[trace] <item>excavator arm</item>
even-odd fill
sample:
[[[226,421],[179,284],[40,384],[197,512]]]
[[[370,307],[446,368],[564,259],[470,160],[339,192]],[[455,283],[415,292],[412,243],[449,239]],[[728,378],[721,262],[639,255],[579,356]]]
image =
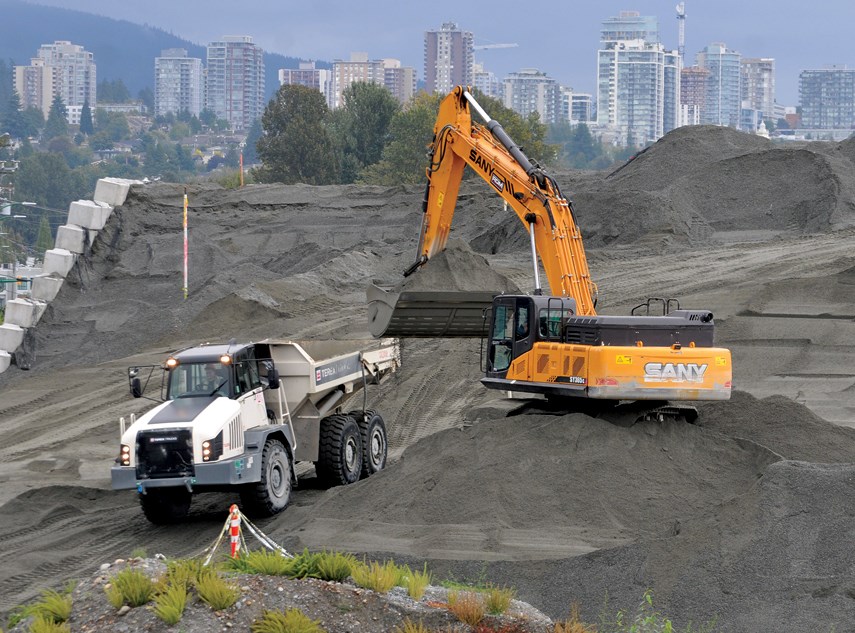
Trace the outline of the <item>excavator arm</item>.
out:
[[[445,248],[449,236],[459,189],[466,165],[487,182],[505,201],[528,228],[531,237],[536,289],[534,294],[541,294],[537,262],[539,254],[552,295],[575,299],[578,315],[595,315],[596,287],[591,280],[581,235],[570,204],[561,194],[557,183],[527,158],[498,122],[490,118],[466,89],[458,87],[441,102],[429,156],[428,179],[423,206],[424,213],[417,260],[404,275],[412,273]],[[474,122],[470,112],[474,109],[484,121],[484,125]]]

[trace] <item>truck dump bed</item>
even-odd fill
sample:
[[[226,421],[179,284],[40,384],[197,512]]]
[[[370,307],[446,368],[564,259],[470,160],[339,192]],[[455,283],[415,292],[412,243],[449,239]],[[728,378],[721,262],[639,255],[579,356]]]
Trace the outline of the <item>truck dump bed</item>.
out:
[[[295,459],[299,461],[313,461],[317,459],[318,447],[317,427],[321,418],[336,407],[344,406],[349,398],[369,383],[376,383],[400,366],[400,347],[397,339],[377,340],[307,341],[264,341],[256,346],[269,345],[269,354],[279,374],[279,389],[265,391],[265,403],[280,422],[292,424],[296,437],[307,438],[296,449]]]

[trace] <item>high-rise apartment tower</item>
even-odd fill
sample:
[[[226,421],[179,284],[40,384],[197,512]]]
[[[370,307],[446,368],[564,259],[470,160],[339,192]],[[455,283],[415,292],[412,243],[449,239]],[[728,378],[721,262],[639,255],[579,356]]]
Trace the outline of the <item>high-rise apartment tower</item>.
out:
[[[192,115],[198,116],[203,108],[204,104],[203,77],[202,59],[188,57],[185,49],[172,48],[163,50],[160,57],[155,58],[155,115],[163,116],[169,113],[178,114],[184,111],[188,112]]]
[[[805,70],[800,73],[799,87],[802,127],[812,129],[849,129],[855,126],[855,69],[849,69],[845,66],[832,66],[824,69]]]
[[[680,60],[678,51],[666,51],[659,39],[658,24],[654,16],[641,16],[636,12],[621,12],[618,17],[606,19],[602,25],[597,77],[598,99],[597,124],[604,129],[614,132],[619,143],[643,145],[656,140],[679,124]]]
[[[441,29],[425,32],[424,55],[426,90],[430,93],[447,94],[457,85],[469,86],[474,83],[473,69],[474,61],[474,38],[472,32],[460,30],[454,22],[443,23]]]
[[[742,91],[741,54],[735,51],[728,49],[724,43],[712,43],[697,54],[697,65],[710,71],[707,80],[706,103],[702,123],[739,128],[741,119]]]
[[[745,58],[741,60],[742,84],[742,98],[748,108],[759,111],[765,119],[774,119],[775,113],[775,60],[771,58]]]
[[[252,123],[263,114],[265,103],[265,76],[263,50],[253,43],[253,38],[249,36],[224,36],[218,41],[210,43],[207,48],[206,91],[205,103],[207,108],[213,111],[219,118],[227,120],[234,130],[248,130]]]

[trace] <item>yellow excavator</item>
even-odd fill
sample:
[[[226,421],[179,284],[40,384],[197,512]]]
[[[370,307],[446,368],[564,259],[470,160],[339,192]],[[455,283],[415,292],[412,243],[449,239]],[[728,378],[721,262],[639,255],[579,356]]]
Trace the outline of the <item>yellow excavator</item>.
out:
[[[562,196],[557,182],[522,152],[499,123],[489,117],[467,88],[458,86],[442,100],[429,153],[430,161],[417,259],[403,275],[407,278],[446,248],[465,165],[469,166],[501,196],[529,230],[534,271],[534,292],[526,295],[508,295],[491,292],[408,292],[405,281],[394,288],[368,287],[369,328],[374,336],[425,337],[485,336],[487,340],[484,385],[488,388],[545,395],[550,399],[567,397],[616,403],[622,401],[657,401],[660,412],[680,410],[679,405],[668,405],[666,401],[729,400],[732,383],[731,351],[714,345],[714,320],[711,311],[681,309],[678,300],[651,298],[624,317],[596,314],[597,287],[591,280],[581,235],[571,203]],[[544,296],[540,282],[538,255],[552,294]],[[471,111],[476,112],[485,123],[473,122]],[[655,410],[652,402],[644,410]]]

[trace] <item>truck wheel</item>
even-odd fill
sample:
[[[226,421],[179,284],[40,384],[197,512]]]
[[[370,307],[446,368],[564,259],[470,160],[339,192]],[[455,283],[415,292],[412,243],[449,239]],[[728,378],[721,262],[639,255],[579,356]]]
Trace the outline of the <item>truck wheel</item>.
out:
[[[271,516],[280,512],[286,508],[290,500],[292,485],[289,455],[282,442],[276,439],[269,439],[266,443],[262,452],[261,477],[259,482],[248,485],[241,490],[241,502],[248,513],[258,516]]]
[[[362,467],[363,453],[360,430],[356,421],[351,415],[337,414],[321,419],[319,445],[319,460],[315,465],[318,478],[324,483],[331,486],[348,484],[356,482],[360,477]]]
[[[380,471],[385,467],[387,456],[387,434],[383,419],[376,411],[369,409],[364,412],[360,411],[351,412],[350,415],[359,421],[363,452],[362,477],[367,477]]]
[[[188,514],[191,502],[191,494],[184,488],[156,488],[147,490],[145,494],[138,494],[142,510],[146,518],[151,522],[159,525],[175,523],[185,518]]]

